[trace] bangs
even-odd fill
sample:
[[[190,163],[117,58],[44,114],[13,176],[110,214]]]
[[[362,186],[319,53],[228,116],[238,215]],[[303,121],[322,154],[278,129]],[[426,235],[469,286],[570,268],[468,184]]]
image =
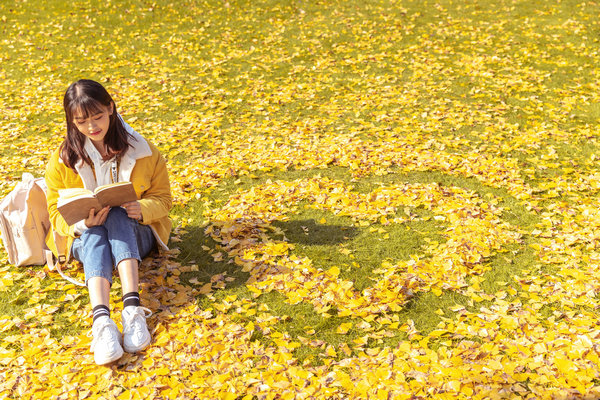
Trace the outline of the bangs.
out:
[[[101,113],[106,112],[106,106],[94,99],[90,97],[86,96],[81,96],[74,100],[71,105],[70,110],[71,115],[73,120],[76,119],[86,119],[97,114]]]

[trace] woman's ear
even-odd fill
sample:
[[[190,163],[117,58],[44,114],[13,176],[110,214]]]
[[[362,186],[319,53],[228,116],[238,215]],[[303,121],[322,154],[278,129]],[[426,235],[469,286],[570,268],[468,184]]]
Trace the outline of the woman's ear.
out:
[[[114,113],[115,105],[113,101],[111,101],[109,106],[110,110],[109,111],[109,115],[112,115]]]

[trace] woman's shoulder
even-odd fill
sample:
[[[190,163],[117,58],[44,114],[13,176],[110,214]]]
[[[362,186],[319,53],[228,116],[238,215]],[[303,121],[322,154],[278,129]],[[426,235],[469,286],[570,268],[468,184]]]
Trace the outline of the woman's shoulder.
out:
[[[154,145],[151,141],[147,140],[146,140],[151,153],[151,155],[147,158],[151,159],[153,164],[163,162],[164,164],[165,160],[165,159],[161,153],[157,146]]]
[[[59,146],[59,147],[53,150],[50,156],[49,163],[47,164],[57,166],[62,164],[64,167],[64,162],[62,161],[61,154],[62,146]]]
[[[136,159],[138,159],[150,156],[155,157],[160,154],[159,149],[155,146],[153,142],[146,137],[134,131],[135,132],[129,132],[133,140],[129,140],[130,148],[128,151],[129,156],[131,156]]]
[[[160,150],[150,141],[146,139],[146,141],[151,151],[153,156],[161,155],[160,154]]]
[[[61,146],[52,152],[48,161],[46,168],[46,176],[52,176],[56,177],[60,176],[62,177],[76,175],[63,161],[61,157]]]

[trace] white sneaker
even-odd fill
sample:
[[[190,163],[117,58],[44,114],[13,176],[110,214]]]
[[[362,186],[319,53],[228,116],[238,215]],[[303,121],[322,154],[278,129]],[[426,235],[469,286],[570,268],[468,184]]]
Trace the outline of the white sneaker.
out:
[[[150,344],[151,339],[146,322],[146,318],[149,318],[153,314],[150,310],[144,307],[134,306],[126,306],[122,312],[123,338],[123,346],[125,350],[130,353],[134,353],[142,350]]]
[[[118,360],[123,354],[123,349],[121,346],[120,341],[121,335],[117,326],[111,318],[107,316],[102,316],[93,322],[92,331],[93,339],[91,345],[91,350],[94,354],[94,359],[97,364],[100,365],[106,364]]]

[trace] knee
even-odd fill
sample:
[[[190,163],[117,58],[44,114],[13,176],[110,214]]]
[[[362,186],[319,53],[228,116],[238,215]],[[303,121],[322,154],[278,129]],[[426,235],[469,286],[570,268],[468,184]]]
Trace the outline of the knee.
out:
[[[86,254],[93,254],[99,252],[97,251],[103,252],[106,250],[109,243],[108,238],[108,233],[103,226],[96,226],[86,229],[81,235],[73,244],[72,252],[78,260],[84,262],[82,258],[85,258]]]
[[[91,240],[106,239],[107,237],[107,233],[106,229],[102,226],[98,226],[94,226],[87,229],[82,233],[80,238],[84,242],[86,242],[91,239]]]
[[[112,207],[109,211],[105,224],[110,224],[116,222],[124,221],[128,220],[127,211],[120,207]]]

